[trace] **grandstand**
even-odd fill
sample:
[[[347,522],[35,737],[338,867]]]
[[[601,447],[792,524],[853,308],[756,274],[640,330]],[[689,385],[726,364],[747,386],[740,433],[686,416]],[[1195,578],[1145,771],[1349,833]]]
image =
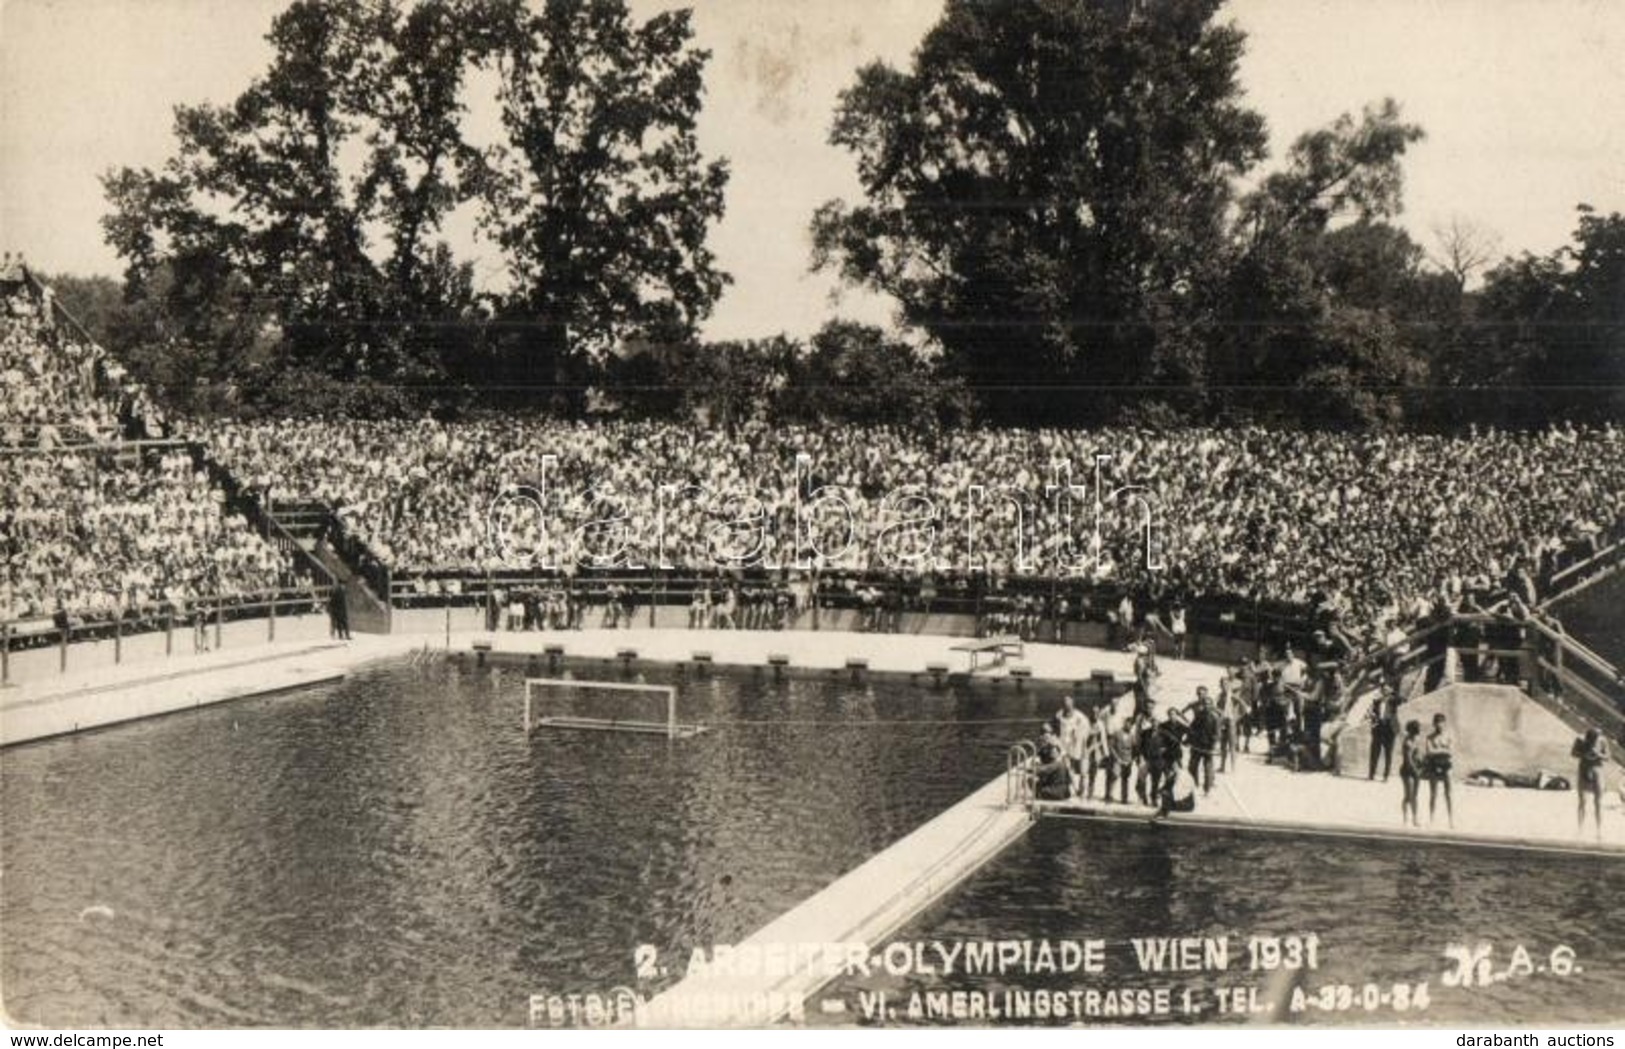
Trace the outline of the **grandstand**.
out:
[[[0,325],[0,558],[0,644],[11,649],[97,638],[113,630],[150,629],[209,618],[265,613],[279,603],[290,607],[321,602],[326,574],[278,535],[199,445],[171,434],[166,420],[142,388],[59,307],[48,289],[20,267],[1,282]]]
[[[6,284],[3,445],[6,574],[0,604],[9,644],[66,638],[70,625],[140,618],[158,607],[182,618],[272,594],[300,593],[319,603],[330,585],[343,587],[360,628],[388,631],[396,608],[464,607],[491,630],[685,624],[692,628],[923,630],[1119,646],[1142,636],[1173,642],[1173,618],[1189,621],[1193,655],[1230,659],[1293,645],[1316,665],[1371,669],[1406,637],[1433,636],[1431,656],[1483,631],[1472,623],[1510,609],[1525,619],[1561,592],[1613,571],[1625,537],[1625,432],[1616,426],[1470,435],[1317,433],[1260,429],[918,431],[900,427],[830,429],[754,422],[724,431],[657,421],[574,421],[519,415],[464,419],[192,421],[178,428],[29,276]],[[930,498],[936,518],[929,549],[904,558],[885,543],[898,492]],[[757,558],[726,564],[718,524],[744,516],[760,522]],[[491,521],[498,498],[520,484],[547,491],[545,512]],[[1592,677],[1580,685],[1606,711],[1611,683]],[[1080,484],[1069,515],[1047,485]],[[1111,462],[1098,488],[1088,473],[1100,455]],[[620,551],[606,568],[585,558]]]
[[[531,567],[503,550],[486,514],[505,486],[546,484],[547,516],[517,522],[519,548],[552,550],[560,568],[573,537],[614,547],[618,541],[582,528],[591,520],[623,515],[627,522],[626,564],[667,564],[688,576],[712,574],[718,563],[714,526],[753,495],[764,505],[765,569],[740,576],[766,582],[807,553],[797,494],[796,456],[804,454],[819,472],[818,486],[839,487],[859,530],[884,524],[886,493],[923,491],[943,512],[932,563],[900,569],[862,536],[823,568],[825,588],[906,590],[916,604],[931,589],[943,600],[972,591],[1104,614],[1128,595],[1140,613],[1187,601],[1217,617],[1257,615],[1262,607],[1310,626],[1317,615],[1363,643],[1412,626],[1438,609],[1490,608],[1510,594],[1533,606],[1564,567],[1620,540],[1625,519],[1625,433],[1613,427],[1453,438],[1196,430],[1174,432],[978,431],[918,435],[895,429],[860,430],[839,436],[796,425],[710,433],[666,423],[567,423],[542,418],[448,423],[431,421],[217,423],[199,428],[218,455],[250,483],[277,489],[278,498],[320,504],[391,570],[397,598],[477,594],[486,573]],[[1154,509],[1157,571],[1145,567],[1142,510],[1124,502],[1100,516],[1102,556],[1081,570],[1061,557],[1060,524],[1045,493],[1055,461],[1088,464],[1101,451],[1117,456],[1119,478],[1144,486]],[[1008,483],[1021,494],[988,496],[976,551],[953,511],[972,506],[974,486]],[[696,485],[707,497],[661,505],[660,487]],[[1017,497],[1029,507],[1022,530],[1015,525]],[[625,578],[629,573],[583,571],[582,578]],[[1024,530],[1024,564],[1015,539]]]

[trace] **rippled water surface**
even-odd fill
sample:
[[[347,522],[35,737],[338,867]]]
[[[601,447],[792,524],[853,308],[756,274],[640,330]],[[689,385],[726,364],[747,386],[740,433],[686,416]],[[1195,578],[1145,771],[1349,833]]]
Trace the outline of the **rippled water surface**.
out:
[[[1053,693],[963,695],[884,680],[869,684],[722,674],[689,682],[652,670],[648,680],[681,683],[683,719],[710,722],[713,731],[686,742],[603,733],[521,733],[521,677],[432,665],[372,669],[331,687],[207,709],[9,750],[0,757],[0,985],[11,1017],[48,1026],[520,1026],[532,993],[603,990],[635,981],[634,949],[652,943],[675,969],[693,947],[740,939],[1002,771],[1005,742],[1054,705]],[[1108,974],[1085,979],[873,976],[840,981],[831,993],[853,1005],[845,1017],[808,1012],[816,1022],[858,1022],[858,993],[1020,988],[1262,985],[1256,973],[1139,976],[1124,963],[1131,937],[1317,932],[1322,966],[1306,983],[1432,981],[1427,1021],[1591,1023],[1625,1014],[1625,864],[1468,850],[1346,844],[1044,823],[898,938],[931,940],[1104,938],[1113,961]],[[1499,966],[1521,942],[1543,963],[1556,945],[1571,946],[1584,971],[1564,979],[1543,973],[1472,991],[1441,987],[1446,943],[1483,940],[1497,946]],[[1417,1019],[1384,1011],[1301,1018],[1390,1023]]]
[[[1625,1021],[1625,866],[1616,858],[1565,858],[1501,851],[1379,843],[1291,842],[1278,837],[1046,820],[895,939],[948,945],[989,940],[1104,940],[1101,973],[976,975],[903,974],[844,979],[828,992],[856,1003],[883,990],[901,1022],[918,992],[922,1022],[932,1022],[926,994],[961,991],[991,1007],[1006,1004],[1005,990],[1083,992],[1074,1000],[1087,1008],[1084,992],[1096,991],[1096,1009],[1105,1010],[1108,992],[1169,987],[1169,1012],[1131,1021],[1141,1023],[1268,1021],[1275,990],[1287,1008],[1274,1019],[1299,1023],[1565,1026]],[[1132,941],[1167,937],[1229,938],[1225,971],[1143,972]],[[1311,934],[1317,936],[1317,967],[1293,981],[1249,968],[1249,938]],[[1446,986],[1445,975],[1458,969],[1444,953],[1450,945],[1490,946],[1490,973],[1510,975],[1488,986]],[[1218,989],[1258,989],[1259,1014],[1218,1013]],[[1396,1009],[1391,1000],[1395,983],[1429,985],[1426,1009]],[[1577,970],[1560,977],[1551,971],[1552,952],[1567,947]],[[1329,1011],[1312,1004],[1291,1012],[1293,986],[1318,1003],[1330,986]],[[1511,965],[1521,944],[1537,970],[1518,976]],[[1366,1011],[1360,994],[1367,983],[1389,999]],[[1187,988],[1198,1014],[1182,1012]],[[1337,996],[1340,986],[1352,988],[1352,1001]],[[1126,1022],[1098,1015],[1087,1022]],[[846,1019],[864,1023],[861,1010]]]
[[[718,675],[682,685],[682,718],[712,723],[713,731],[687,742],[604,733],[521,733],[522,678],[436,665],[376,669],[307,693],[245,701],[10,750],[1,757],[0,984],[10,1016],[51,1026],[346,1025],[523,1025],[532,992],[593,990],[633,983],[635,946],[648,942],[679,962],[693,946],[740,939],[1000,772],[1014,717],[1029,725],[1052,696],[964,696],[907,685]]]

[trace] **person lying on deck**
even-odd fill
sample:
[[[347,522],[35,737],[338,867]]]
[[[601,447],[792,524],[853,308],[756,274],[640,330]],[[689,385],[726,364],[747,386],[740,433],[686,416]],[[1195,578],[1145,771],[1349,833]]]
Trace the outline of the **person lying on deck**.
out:
[[[1500,787],[1568,791],[1572,786],[1566,778],[1541,769],[1533,773],[1505,773],[1487,768],[1473,771],[1467,775],[1464,782],[1474,786]]]

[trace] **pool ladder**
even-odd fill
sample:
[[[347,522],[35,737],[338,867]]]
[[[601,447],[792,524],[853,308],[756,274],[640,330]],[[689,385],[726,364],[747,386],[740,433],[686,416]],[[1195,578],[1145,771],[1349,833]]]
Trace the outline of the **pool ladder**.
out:
[[[1037,756],[1036,747],[1032,742],[1023,740],[1010,746],[1007,753],[1006,788],[1006,805],[1028,804],[1034,800],[1034,774],[1032,768]]]

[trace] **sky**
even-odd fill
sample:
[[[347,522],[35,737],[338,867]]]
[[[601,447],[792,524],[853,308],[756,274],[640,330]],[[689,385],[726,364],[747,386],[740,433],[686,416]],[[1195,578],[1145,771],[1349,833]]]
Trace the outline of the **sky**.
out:
[[[1494,232],[1503,253],[1548,252],[1568,242],[1581,201],[1605,211],[1625,209],[1625,0],[1231,0],[1221,16],[1247,30],[1249,41],[1240,76],[1250,104],[1266,116],[1276,159],[1296,135],[1390,95],[1428,136],[1407,155],[1404,225],[1424,246],[1434,243],[1433,229],[1457,216]],[[171,109],[176,103],[228,102],[269,62],[263,35],[285,0],[0,0],[0,247],[23,251],[37,270],[118,275],[120,264],[103,240],[98,222],[106,209],[98,178],[111,167],[160,165],[172,150]],[[836,98],[860,65],[877,58],[902,66],[941,12],[941,0],[693,0],[697,44],[712,52],[699,140],[708,157],[727,156],[732,169],[726,212],[710,243],[733,282],[704,328],[711,339],[811,333],[833,315],[884,323],[893,314],[890,302],[809,271],[808,218],[827,199],[859,197],[851,156],[826,142]],[[454,238],[485,280],[501,275],[499,254],[457,229]],[[630,0],[640,17],[677,5],[673,0]]]

